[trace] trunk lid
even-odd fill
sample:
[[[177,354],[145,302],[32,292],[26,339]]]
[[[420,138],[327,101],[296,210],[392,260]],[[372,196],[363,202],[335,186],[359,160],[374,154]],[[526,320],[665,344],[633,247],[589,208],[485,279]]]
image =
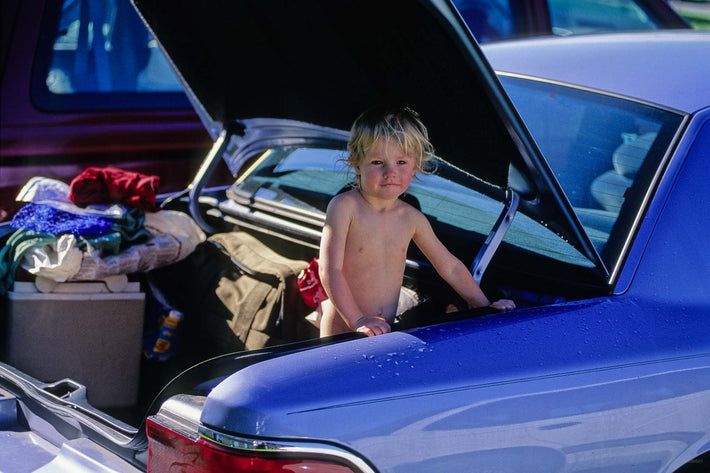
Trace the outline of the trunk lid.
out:
[[[595,273],[604,281],[609,274],[546,162],[457,11],[449,1],[399,0],[330,1],[308,0],[289,2],[281,0],[191,1],[132,0],[175,69],[210,134],[216,140],[226,128],[243,134],[244,120],[264,118],[293,120],[346,131],[359,113],[378,102],[395,100],[407,103],[420,113],[440,158],[498,188],[512,190],[520,197],[519,210],[550,228],[575,247],[593,264]]]

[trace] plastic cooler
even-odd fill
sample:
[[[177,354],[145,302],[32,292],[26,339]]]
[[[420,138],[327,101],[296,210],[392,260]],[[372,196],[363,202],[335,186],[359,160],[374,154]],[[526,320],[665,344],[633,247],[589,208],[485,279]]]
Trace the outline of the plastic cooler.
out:
[[[13,291],[8,293],[8,304],[6,334],[6,360],[12,366],[43,382],[51,383],[68,378],[86,386],[89,403],[97,407],[118,407],[132,405],[137,400],[145,301],[145,294],[140,291],[139,283],[127,283],[121,292],[110,292],[109,286],[101,282],[81,283],[63,283],[51,288],[51,293],[40,292],[34,283],[16,282]]]

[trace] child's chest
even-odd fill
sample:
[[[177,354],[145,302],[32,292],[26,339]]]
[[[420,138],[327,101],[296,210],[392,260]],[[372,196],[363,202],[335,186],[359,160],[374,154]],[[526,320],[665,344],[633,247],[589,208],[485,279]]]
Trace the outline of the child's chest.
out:
[[[360,253],[384,252],[393,251],[399,253],[407,249],[414,233],[413,227],[401,213],[388,214],[364,213],[355,217],[351,223],[348,239],[348,245],[357,246]]]

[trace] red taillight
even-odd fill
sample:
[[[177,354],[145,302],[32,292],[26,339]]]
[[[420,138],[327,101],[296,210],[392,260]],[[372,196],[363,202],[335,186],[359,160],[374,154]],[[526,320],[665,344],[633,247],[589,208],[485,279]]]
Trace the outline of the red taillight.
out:
[[[215,473],[219,472],[232,473],[293,473],[297,472],[320,473],[354,473],[352,469],[337,463],[316,460],[293,458],[272,458],[250,454],[216,445],[202,439],[192,440],[149,419],[146,426],[149,443],[148,473]]]

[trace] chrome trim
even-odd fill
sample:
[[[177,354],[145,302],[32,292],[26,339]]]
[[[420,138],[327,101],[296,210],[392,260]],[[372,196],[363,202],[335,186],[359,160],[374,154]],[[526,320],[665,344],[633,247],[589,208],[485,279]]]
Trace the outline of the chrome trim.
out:
[[[203,231],[214,234],[217,230],[207,223],[204,219],[200,211],[199,202],[199,198],[202,191],[214,170],[217,166],[226,150],[230,142],[231,134],[226,129],[221,131],[192,181],[188,187],[188,195],[189,197],[188,206],[190,214]]]
[[[155,421],[175,432],[188,438],[193,439],[197,439],[200,422],[200,416],[206,400],[206,396],[201,396],[182,394],[174,396],[163,402],[158,412],[154,417]]]
[[[515,78],[527,80],[534,82],[549,84],[596,94],[602,95],[640,104],[646,106],[683,116],[688,114],[677,109],[659,104],[631,96],[595,88],[557,80],[543,78],[524,74],[501,71],[495,71],[498,76]]]
[[[310,210],[299,207],[294,204],[286,204],[274,201],[266,198],[255,196],[250,196],[244,192],[230,188],[228,191],[228,195],[230,202],[250,209],[261,210],[290,219],[297,219],[309,224],[319,227],[323,227],[325,223],[325,213],[315,210]],[[228,211],[234,207],[229,204],[225,203],[222,208]],[[242,210],[236,209],[237,214]]]
[[[71,380],[65,380],[51,384],[45,384],[27,375],[4,363],[0,363],[0,380],[6,383],[4,388],[16,396],[18,391],[28,399],[24,403],[33,402],[57,416],[64,421],[72,424],[85,434],[88,429],[105,439],[124,448],[134,449],[138,450],[146,447],[145,439],[138,435],[139,431],[135,428],[127,425],[90,406],[85,397],[86,391],[83,386]],[[45,389],[64,381],[81,387],[65,399],[58,397]]]
[[[202,425],[199,429],[199,436],[225,447],[246,452],[256,453],[295,454],[325,458],[336,459],[339,463],[344,463],[362,473],[376,473],[375,469],[359,456],[343,448],[333,445],[308,441],[291,441],[258,439],[221,433]]]
[[[378,473],[367,462],[355,454],[343,448],[333,445],[309,441],[293,441],[258,439],[221,433],[200,424],[200,417],[206,400],[205,396],[181,394],[172,397],[163,403],[153,420],[165,427],[189,439],[196,440],[201,437],[209,441],[225,447],[245,452],[256,453],[297,454],[316,458],[331,459],[344,463],[362,473]]]

